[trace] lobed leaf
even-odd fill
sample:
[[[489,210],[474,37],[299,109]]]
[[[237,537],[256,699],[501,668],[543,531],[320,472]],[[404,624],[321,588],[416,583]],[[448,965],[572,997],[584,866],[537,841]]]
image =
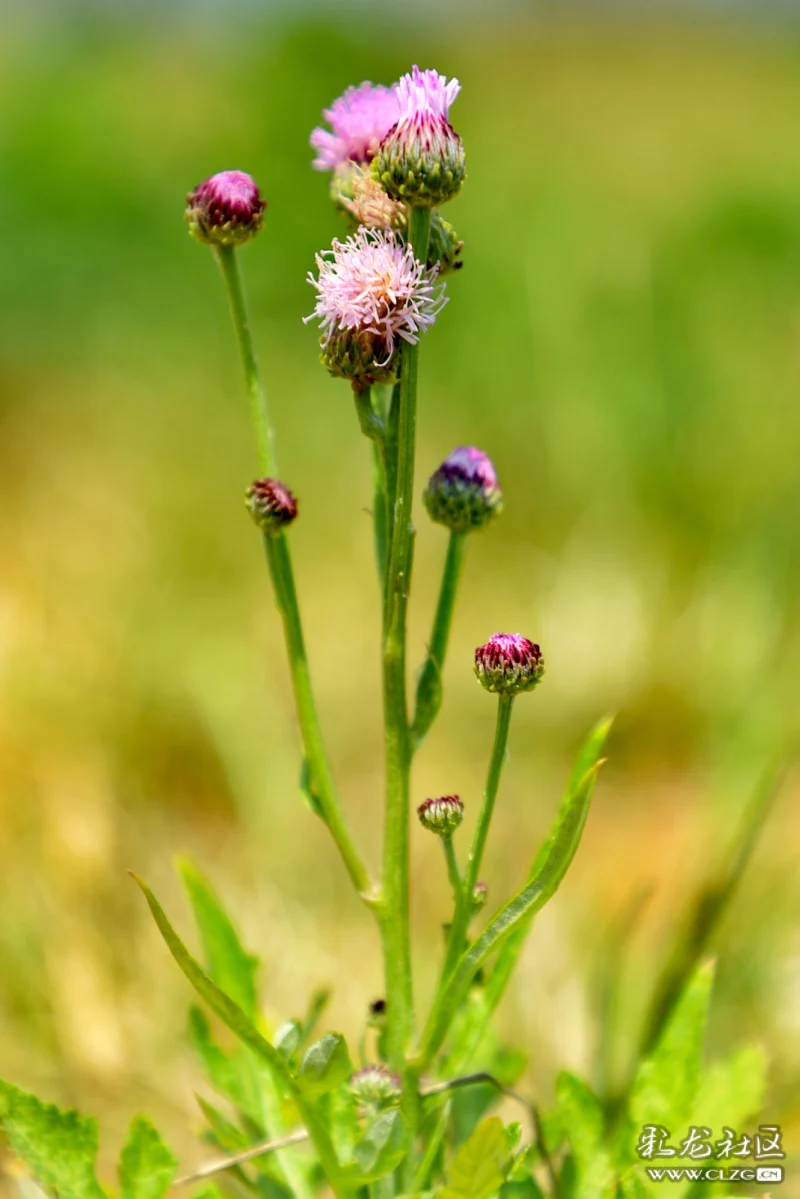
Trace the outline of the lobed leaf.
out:
[[[435,1193],[437,1199],[490,1199],[498,1193],[504,1182],[508,1157],[507,1137],[502,1121],[496,1116],[483,1121],[460,1148],[453,1159],[449,1169],[447,1186]]]
[[[95,1162],[98,1145],[97,1121],[82,1117],[75,1111],[64,1111],[0,1080],[0,1129],[5,1133],[13,1153],[24,1161],[38,1181],[55,1192],[59,1199],[106,1199],[95,1177]]]
[[[121,1199],[163,1199],[170,1187],[176,1171],[177,1161],[149,1120],[139,1116],[133,1122],[121,1154],[119,1165],[119,1174],[121,1189]]]

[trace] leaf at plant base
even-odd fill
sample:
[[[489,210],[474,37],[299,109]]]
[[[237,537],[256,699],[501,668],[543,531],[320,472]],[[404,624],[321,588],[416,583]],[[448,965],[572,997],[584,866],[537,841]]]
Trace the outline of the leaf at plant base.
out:
[[[499,1199],[544,1199],[543,1192],[533,1176],[531,1173],[523,1179],[505,1182],[499,1190]]]
[[[245,1051],[239,1046],[232,1052],[226,1052],[214,1041],[209,1023],[201,1009],[192,1004],[189,1010],[189,1036],[190,1042],[201,1064],[206,1078],[212,1087],[231,1102],[260,1127],[264,1118],[251,1060],[245,1057]]]
[[[275,1034],[275,1047],[288,1062],[297,1050],[301,1042],[303,1031],[300,1021],[293,1019],[282,1023]]]
[[[351,1077],[353,1068],[344,1037],[337,1033],[328,1033],[309,1047],[303,1057],[298,1076],[301,1087],[307,1095],[316,1097],[340,1085]]]
[[[94,1120],[79,1116],[75,1111],[63,1111],[7,1083],[0,1081],[0,1128],[7,1138],[12,1152],[28,1166],[36,1180],[57,1192],[59,1199],[105,1199],[104,1194],[96,1180],[94,1170],[98,1144],[97,1124]]]
[[[121,1154],[119,1165],[119,1174],[121,1189],[121,1199],[163,1199],[170,1187],[176,1171],[177,1161],[149,1120],[139,1116],[133,1122]]]
[[[497,1194],[504,1182],[508,1157],[506,1133],[502,1121],[495,1116],[481,1122],[469,1138],[459,1149],[448,1168],[448,1185],[436,1193],[437,1199],[490,1199]]]
[[[150,888],[137,875],[132,875],[142,891],[158,928],[172,956],[194,989],[215,1013],[253,1054],[267,1065],[276,1086],[285,1090],[296,1104],[302,1121],[308,1131],[328,1182],[338,1199],[349,1199],[341,1168],[326,1128],[319,1118],[317,1112],[295,1080],[283,1058],[250,1021],[243,1010],[206,974],[184,946]]]
[[[675,1133],[681,1132],[691,1118],[699,1086],[703,1046],[713,978],[713,963],[706,963],[700,967],[690,979],[668,1022],[651,1056],[642,1063],[634,1080],[629,1107],[631,1119],[638,1129],[647,1124],[661,1125]]]
[[[350,1168],[353,1181],[360,1185],[376,1181],[390,1174],[398,1167],[406,1153],[406,1132],[404,1120],[398,1109],[392,1109],[381,1113],[372,1121],[354,1146],[353,1153],[354,1166]]]
[[[702,1075],[691,1118],[691,1123],[719,1130],[725,1125],[736,1128],[744,1124],[748,1118],[757,1114],[763,1107],[767,1076],[767,1063],[764,1050],[758,1045],[742,1046],[728,1058],[709,1067]]]
[[[207,880],[188,859],[179,859],[178,869],[193,911],[203,946],[207,973],[216,984],[237,1003],[251,1020],[255,1020],[257,1012],[256,973],[259,963],[257,958],[247,953],[242,946],[235,928]]]
[[[576,1166],[576,1178],[574,1193],[577,1199],[605,1199],[615,1193],[615,1180],[609,1152],[605,1147],[605,1123],[602,1108],[588,1085],[572,1074],[564,1071],[557,1080],[557,1103]]]

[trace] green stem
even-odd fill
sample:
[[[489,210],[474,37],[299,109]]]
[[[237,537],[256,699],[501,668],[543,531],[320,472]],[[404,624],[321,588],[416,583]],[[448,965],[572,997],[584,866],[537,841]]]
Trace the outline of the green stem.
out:
[[[462,886],[460,873],[457,862],[452,837],[445,837],[441,840],[447,866],[448,876],[456,902],[458,904]]]
[[[274,587],[276,603],[282,618],[299,724],[313,792],[355,887],[367,904],[375,908],[375,896],[367,870],[351,838],[338,798],[326,754],[314,701],[288,542],[282,530],[277,535],[264,537],[267,559]],[[254,350],[234,247],[219,247],[215,251],[224,279],[250,401],[250,409],[258,450],[259,467],[268,475],[275,472],[276,466],[267,402]]]
[[[261,380],[250,331],[246,305],[234,246],[216,246],[214,252],[221,270],[230,306],[238,346],[244,370],[249,400],[251,419],[257,444],[259,467],[267,477],[277,473],[277,466],[267,400]]]
[[[451,532],[449,539],[439,594],[427,656],[419,677],[416,695],[415,713],[412,726],[415,747],[419,745],[429,730],[441,706],[442,698],[442,676],[458,586],[463,564],[466,534]]]
[[[496,729],[483,800],[465,870],[462,884],[457,897],[455,913],[449,936],[439,987],[439,994],[449,979],[466,946],[467,934],[473,909],[473,893],[478,876],[491,821],[504,762],[514,696],[500,695],[498,702]]]
[[[414,1030],[409,901],[409,821],[411,745],[406,692],[406,618],[413,542],[412,511],[414,478],[418,345],[403,345],[399,391],[393,399],[389,425],[396,423],[396,485],[389,494],[394,495],[384,615],[383,658],[383,686],[386,766],[386,805],[384,834],[382,928],[387,1004],[386,1042],[390,1067],[403,1076],[403,1108],[410,1146],[401,1171],[401,1186],[410,1187],[415,1169],[415,1146],[419,1115],[418,1077],[406,1067],[406,1054]],[[431,210],[412,208],[409,220],[409,240],[419,261],[426,262],[431,218]]]

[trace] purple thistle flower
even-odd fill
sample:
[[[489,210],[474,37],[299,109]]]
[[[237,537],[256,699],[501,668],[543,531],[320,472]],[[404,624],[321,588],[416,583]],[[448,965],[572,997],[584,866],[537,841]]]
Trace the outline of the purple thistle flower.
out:
[[[399,340],[415,345],[421,333],[431,325],[446,302],[443,285],[436,285],[437,269],[425,267],[416,260],[410,247],[398,240],[391,231],[361,229],[343,242],[334,239],[330,250],[316,256],[318,278],[309,272],[308,280],[318,293],[315,309],[304,321],[318,319],[322,332],[323,360],[331,373],[367,384],[392,378],[395,353]]]
[[[494,634],[486,644],[475,649],[475,672],[481,685],[489,691],[510,696],[533,689],[539,682],[544,672],[544,660],[539,646],[519,634]]]
[[[475,447],[457,447],[442,463],[430,478],[423,496],[424,505],[432,519],[454,532],[464,532],[479,528],[502,511],[502,494],[492,462],[486,454]]]
[[[235,169],[217,173],[199,184],[187,197],[186,218],[193,236],[204,244],[219,245],[235,245],[244,243],[261,230],[266,203],[260,196],[258,186],[249,174]]]
[[[412,72],[402,77],[396,88],[400,114],[397,124],[389,130],[382,141],[373,166],[376,178],[393,199],[406,201],[415,206],[435,207],[456,195],[460,189],[465,173],[464,151],[460,139],[449,123],[449,109],[461,89],[459,81],[447,79],[433,70],[422,71],[415,65]]]
[[[357,86],[349,87],[322,115],[331,127],[331,132],[319,126],[311,133],[310,144],[318,154],[312,165],[319,170],[335,170],[351,162],[360,163],[369,162],[374,156],[382,140],[399,119],[400,111],[396,89],[364,82]]]

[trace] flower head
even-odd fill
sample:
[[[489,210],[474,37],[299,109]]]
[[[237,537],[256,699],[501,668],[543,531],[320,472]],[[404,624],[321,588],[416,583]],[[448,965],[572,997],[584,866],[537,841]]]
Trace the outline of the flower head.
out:
[[[382,140],[399,118],[400,110],[396,89],[365,82],[356,87],[349,87],[322,115],[331,127],[331,132],[319,126],[312,131],[310,142],[317,155],[312,165],[318,170],[333,170],[349,162],[364,163],[373,158]]]
[[[449,795],[426,799],[417,809],[418,818],[423,827],[444,837],[450,837],[455,830],[459,827],[463,819],[464,805],[458,795]]]
[[[350,1081],[351,1089],[361,1104],[368,1107],[382,1109],[395,1103],[401,1098],[402,1088],[401,1079],[382,1064],[367,1065],[352,1075]]]
[[[460,139],[449,123],[449,109],[461,89],[459,81],[447,79],[433,70],[422,71],[415,65],[412,72],[402,77],[395,89],[400,110],[398,122],[386,133],[372,165],[377,179],[392,198],[405,200],[417,206],[436,206],[453,197],[460,189],[465,173],[464,151]]]
[[[322,332],[322,360],[332,374],[366,384],[384,381],[394,377],[395,355],[400,340],[413,344],[432,323],[446,301],[442,286],[436,286],[437,271],[423,266],[415,259],[411,247],[400,242],[392,232],[361,229],[343,242],[334,239],[331,250],[316,256],[318,278],[309,273],[308,280],[318,293],[315,310],[305,321],[317,318]]]
[[[298,507],[296,499],[286,486],[275,478],[262,478],[251,484],[246,493],[245,504],[257,526],[266,533],[273,534],[292,522],[297,516]]]
[[[423,496],[424,505],[432,519],[454,532],[463,532],[479,528],[502,511],[502,494],[492,462],[486,454],[474,447],[457,447],[442,463],[430,478]]]
[[[477,648],[475,652],[475,672],[481,685],[489,691],[510,696],[533,689],[539,682],[544,672],[544,661],[539,646],[519,634],[494,634],[486,644]]]
[[[241,245],[259,232],[263,222],[263,213],[266,205],[253,178],[244,172],[233,170],[217,173],[204,181],[188,194],[185,216],[193,236],[205,245]]]

